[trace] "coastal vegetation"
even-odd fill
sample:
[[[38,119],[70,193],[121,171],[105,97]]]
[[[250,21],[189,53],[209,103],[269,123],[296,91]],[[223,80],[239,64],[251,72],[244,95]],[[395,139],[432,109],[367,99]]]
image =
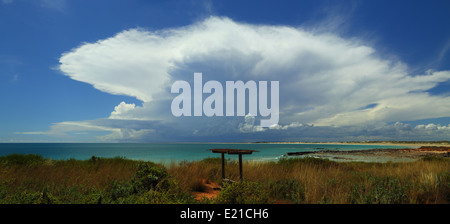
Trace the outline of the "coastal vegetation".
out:
[[[199,161],[163,164],[119,158],[103,158],[93,157],[88,160],[52,160],[36,155],[24,155],[14,154],[0,157],[0,204],[169,204],[173,203],[188,204],[200,203],[223,204],[233,203],[242,204],[248,203],[257,204],[286,203],[284,204],[318,204],[448,204],[450,200],[450,157],[426,157],[413,162],[383,163],[341,162],[312,158],[287,158],[272,162],[243,162],[244,181],[228,181],[222,183],[220,158],[210,158]],[[239,170],[237,160],[226,160],[226,176],[231,180],[239,180]],[[195,197],[196,193],[211,192],[204,183],[218,183],[221,189],[213,189],[211,197]]]

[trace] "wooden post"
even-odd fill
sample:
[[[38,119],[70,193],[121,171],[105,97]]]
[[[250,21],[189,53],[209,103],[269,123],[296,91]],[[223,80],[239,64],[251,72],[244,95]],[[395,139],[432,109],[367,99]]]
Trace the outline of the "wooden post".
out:
[[[242,163],[242,155],[243,154],[239,153],[239,165],[240,179],[242,182],[243,178]]]
[[[221,154],[222,158],[222,179],[225,179],[225,158],[224,154],[226,154],[222,152]]]
[[[243,179],[243,169],[242,154],[247,154],[249,155],[253,153],[254,152],[259,152],[255,150],[231,149],[212,149],[210,150],[214,153],[221,153],[222,163],[222,179],[225,179],[225,158],[224,153],[234,155],[238,154],[239,158],[239,165],[240,181],[244,180]]]

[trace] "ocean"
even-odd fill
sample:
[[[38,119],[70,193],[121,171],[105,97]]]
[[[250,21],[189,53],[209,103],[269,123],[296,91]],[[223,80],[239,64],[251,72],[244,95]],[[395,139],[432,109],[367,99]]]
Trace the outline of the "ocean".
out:
[[[288,152],[315,151],[326,150],[361,150],[381,148],[406,148],[399,146],[367,145],[337,144],[279,144],[257,143],[0,143],[0,156],[12,154],[36,154],[51,159],[60,160],[75,159],[84,160],[89,159],[93,156],[107,158],[121,157],[129,159],[138,160],[150,161],[158,163],[163,162],[176,162],[201,160],[207,158],[220,157],[221,154],[212,153],[209,149],[221,148],[258,150],[250,155],[244,155],[242,160],[269,161],[275,161]],[[226,155],[226,158],[237,159],[238,155]]]

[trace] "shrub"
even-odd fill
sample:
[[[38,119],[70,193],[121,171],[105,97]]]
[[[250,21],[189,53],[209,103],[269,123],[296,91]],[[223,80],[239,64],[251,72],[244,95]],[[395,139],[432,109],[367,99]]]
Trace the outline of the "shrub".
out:
[[[409,189],[410,185],[409,183],[402,183],[398,178],[386,176],[382,177],[368,175],[366,184],[358,183],[354,184],[351,190],[348,195],[348,199],[350,203],[367,204],[394,204],[409,203],[409,198],[407,193]]]
[[[130,181],[121,183],[113,180],[107,190],[107,198],[101,201],[104,203],[133,204],[144,204],[177,203],[191,203],[195,202],[192,196],[183,192],[177,183],[169,177],[168,173],[163,167],[159,167],[152,163],[144,162],[140,162],[134,177]]]
[[[350,192],[348,196],[348,199],[349,203],[354,204],[360,204],[365,202],[365,199],[366,189],[363,184],[359,183],[355,183],[352,187]]]
[[[21,165],[36,165],[41,164],[45,162],[45,160],[42,156],[33,154],[24,155],[22,154],[11,154],[9,155],[0,157],[0,163],[6,164],[8,165],[12,164]]]
[[[295,203],[303,203],[305,200],[305,185],[301,182],[299,180],[291,179],[285,179],[283,180],[277,180],[269,183],[269,195],[275,199],[290,200]]]
[[[268,201],[268,197],[267,192],[264,191],[260,183],[243,181],[242,182],[226,183],[224,184],[223,189],[219,194],[216,199],[216,203],[221,204],[266,204]]]
[[[111,199],[111,200],[115,201],[119,199],[120,198],[127,197],[132,194],[134,193],[134,191],[133,186],[129,183],[124,183],[122,184],[116,181],[112,181],[109,186],[107,190]]]
[[[157,167],[148,163],[143,162],[138,164],[138,169],[136,172],[135,176],[131,181],[135,191],[139,192],[140,191],[147,191],[151,189],[154,189],[158,184],[159,183],[163,181],[164,179],[169,177],[169,175],[165,169],[161,167]]]
[[[15,204],[57,204],[58,200],[50,194],[46,188],[41,192],[37,192],[19,191],[8,197],[7,199],[8,203]]]
[[[406,191],[406,186],[401,184],[398,178],[391,177],[385,176],[387,177],[380,177],[374,176],[370,178],[371,187],[366,197],[366,203],[371,204],[395,204],[406,203],[408,198]]]
[[[0,202],[7,196],[8,192],[8,191],[7,187],[3,185],[0,183]]]

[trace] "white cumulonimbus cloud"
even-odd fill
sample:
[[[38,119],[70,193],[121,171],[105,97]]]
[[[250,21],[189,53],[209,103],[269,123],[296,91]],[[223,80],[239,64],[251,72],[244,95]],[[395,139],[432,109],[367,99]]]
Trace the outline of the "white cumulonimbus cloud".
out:
[[[232,81],[279,81],[280,91],[280,120],[278,126],[270,128],[271,132],[286,132],[293,128],[318,127],[342,127],[417,120],[430,118],[447,117],[450,113],[450,97],[446,95],[431,95],[427,91],[442,82],[450,80],[450,71],[429,71],[425,74],[409,74],[407,65],[399,61],[382,58],[373,47],[364,44],[363,40],[346,39],[332,33],[317,33],[296,27],[282,26],[255,25],[236,22],[228,18],[211,17],[189,26],[153,31],[138,29],[125,30],[112,37],[92,43],[85,43],[63,54],[60,60],[60,70],[72,79],[91,84],[94,88],[108,93],[135,97],[142,101],[142,106],[120,102],[108,118],[109,124],[122,120],[158,121],[159,134],[152,131],[143,133],[138,137],[147,138],[146,134],[164,135],[163,131],[177,131],[179,136],[193,136],[201,134],[205,137],[210,133],[232,134],[253,132],[260,134],[266,130],[256,127],[258,117],[173,118],[170,111],[171,100],[175,97],[169,90],[175,80],[185,80],[192,83],[193,72],[203,72],[203,80]],[[155,130],[148,126],[128,130]],[[176,130],[168,127],[177,125]]]

